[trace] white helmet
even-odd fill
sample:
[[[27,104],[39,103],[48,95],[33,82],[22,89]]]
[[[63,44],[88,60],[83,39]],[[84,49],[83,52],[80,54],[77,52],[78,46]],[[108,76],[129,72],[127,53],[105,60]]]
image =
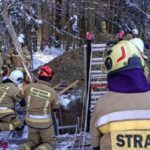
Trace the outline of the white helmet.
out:
[[[137,29],[133,29],[132,32],[132,34],[136,35],[140,34],[139,33]]]
[[[134,38],[129,41],[136,46],[140,51],[141,52],[143,57],[145,58],[143,59],[147,59],[149,58],[145,55],[144,54],[144,42],[139,38]]]
[[[23,73],[19,70],[15,70],[11,72],[8,78],[17,85],[21,85],[23,82],[24,77]]]

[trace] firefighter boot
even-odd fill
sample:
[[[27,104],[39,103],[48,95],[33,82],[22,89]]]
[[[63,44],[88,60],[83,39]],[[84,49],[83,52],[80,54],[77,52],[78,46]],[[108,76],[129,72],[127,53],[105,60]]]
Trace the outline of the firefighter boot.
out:
[[[48,143],[44,143],[40,145],[36,148],[34,149],[37,150],[54,150],[54,146]]]
[[[37,146],[31,142],[27,142],[19,146],[19,150],[31,150],[35,148]]]

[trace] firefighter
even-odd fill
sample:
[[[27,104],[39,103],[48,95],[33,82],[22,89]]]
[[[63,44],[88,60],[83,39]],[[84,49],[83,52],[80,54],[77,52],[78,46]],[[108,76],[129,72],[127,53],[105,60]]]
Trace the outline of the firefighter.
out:
[[[150,85],[147,80],[149,72],[144,60],[144,54],[140,51],[144,51],[143,50],[140,42],[131,43],[133,42],[123,40],[118,43],[111,48],[107,53],[105,63],[108,72],[107,76],[108,82],[108,93],[99,99],[96,104],[91,119],[90,129],[91,137],[91,143],[94,150],[118,150],[122,149],[127,150],[146,150],[150,149],[150,113]]]
[[[23,68],[22,62],[18,53],[16,50],[16,49],[13,45],[13,47],[9,49],[8,54],[6,60],[6,64],[10,66],[13,66],[19,68],[17,67],[22,68]],[[28,46],[23,46],[22,49],[23,55],[25,62],[26,65],[29,66],[31,65],[31,58],[30,53],[28,49]]]
[[[29,133],[28,137],[29,141],[20,146],[20,150],[27,150],[31,149],[40,150],[52,150],[54,149],[56,140],[55,137],[54,127],[52,119],[52,111],[59,108],[59,102],[57,93],[49,86],[49,83],[53,75],[53,71],[50,67],[45,65],[40,68],[38,72],[38,76],[39,80],[35,83],[32,83],[24,87],[21,95],[26,99],[27,109],[27,114],[25,120],[25,121],[29,128]]]
[[[15,111],[15,102],[21,102],[21,101],[17,96],[19,89],[22,85],[24,76],[23,77],[23,73],[19,70],[15,70],[11,72],[9,76],[6,80],[5,79],[1,85],[0,83],[0,131],[16,130],[21,129],[22,129],[23,125],[23,123],[19,120],[17,115]]]

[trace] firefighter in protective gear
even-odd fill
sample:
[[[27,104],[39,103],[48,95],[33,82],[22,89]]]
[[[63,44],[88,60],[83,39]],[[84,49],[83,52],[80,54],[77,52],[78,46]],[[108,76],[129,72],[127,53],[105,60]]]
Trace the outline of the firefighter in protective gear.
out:
[[[19,89],[20,85],[22,85],[23,79],[24,78],[23,74],[20,70],[16,70],[12,72],[11,72],[10,76],[5,80],[4,80],[2,84],[0,84],[0,118],[0,131],[15,130],[21,129],[23,125],[23,123],[19,120],[15,111],[15,102],[19,102],[20,100],[17,96]]]
[[[53,73],[52,69],[48,66],[44,66],[39,69],[38,74],[39,80],[35,83],[30,84],[25,86],[22,92],[24,92],[22,94],[26,100],[27,106],[27,114],[25,120],[25,121],[29,128],[29,142],[26,143],[20,146],[20,150],[26,150],[30,149],[41,150],[53,150],[55,146],[55,141],[56,143],[54,128],[52,118],[52,113],[53,109],[58,109],[60,105],[59,102],[57,93],[50,87],[48,83],[51,79],[53,75]]]
[[[137,149],[146,150],[150,149],[149,139],[150,131],[150,98],[150,85],[147,81],[145,74],[145,65],[143,55],[135,45],[128,41],[121,41],[112,47],[107,53],[105,63],[108,72],[107,76],[108,84],[108,89],[109,89],[108,93],[99,99],[96,104],[94,110],[92,114],[90,127],[91,139],[91,143],[94,150],[118,150],[122,149],[127,150],[139,150]]]

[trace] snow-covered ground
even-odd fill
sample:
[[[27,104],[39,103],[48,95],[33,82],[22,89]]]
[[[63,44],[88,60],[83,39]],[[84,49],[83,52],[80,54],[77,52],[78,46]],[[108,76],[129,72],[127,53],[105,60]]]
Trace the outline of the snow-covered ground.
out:
[[[72,134],[65,133],[67,134],[60,135],[56,137],[57,141],[55,148],[55,150],[81,150],[81,149],[83,150],[92,150],[92,149],[89,142],[90,140],[90,134],[81,132],[80,133],[71,135]],[[4,132],[0,134],[0,135],[4,141],[4,142],[8,142],[8,146],[5,150],[15,150],[19,150],[19,145],[15,144],[12,144],[7,141],[6,135],[8,136],[9,134],[9,141],[11,141],[11,136],[10,138],[9,132]],[[25,127],[23,136],[21,137],[15,138],[18,140],[16,141],[22,140],[26,141],[27,139],[27,127]],[[0,147],[0,150],[4,150],[3,148]],[[84,145],[83,149],[82,148],[83,144]]]
[[[32,65],[33,69],[36,69],[41,66],[49,62],[55,58],[63,54],[64,53],[64,49],[62,48],[56,48],[52,47],[50,48],[47,46],[45,46],[44,50],[41,52],[37,52],[33,54],[33,63]]]

